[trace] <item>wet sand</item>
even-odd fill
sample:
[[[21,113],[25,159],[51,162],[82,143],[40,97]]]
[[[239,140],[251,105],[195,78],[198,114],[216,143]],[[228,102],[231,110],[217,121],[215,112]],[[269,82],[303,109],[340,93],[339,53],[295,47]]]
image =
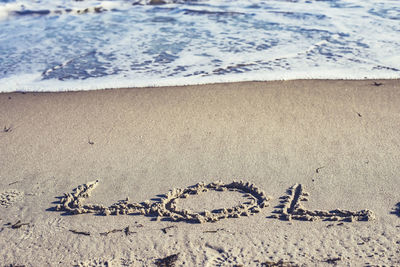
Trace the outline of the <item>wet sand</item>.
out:
[[[324,80],[296,80],[288,81],[231,83],[194,86],[126,89],[60,93],[0,93],[0,265],[51,266],[209,266],[353,266],[400,265],[400,80],[364,80],[360,81]]]

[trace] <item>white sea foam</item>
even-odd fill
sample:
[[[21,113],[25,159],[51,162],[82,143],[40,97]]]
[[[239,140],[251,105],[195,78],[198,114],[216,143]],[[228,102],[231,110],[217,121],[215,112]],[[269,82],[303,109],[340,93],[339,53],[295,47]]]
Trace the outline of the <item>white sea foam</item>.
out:
[[[122,0],[108,1],[95,1],[39,0],[34,2],[25,0],[0,0],[0,51],[0,92],[21,91],[45,91],[88,90],[106,88],[198,84],[220,82],[259,80],[303,79],[319,78],[328,79],[400,78],[400,44],[397,39],[400,34],[400,8],[396,1],[386,0],[378,2],[372,0],[298,1],[256,1],[252,0],[230,1],[225,0],[195,1],[178,1],[165,5],[144,5],[150,1],[139,2]]]
[[[284,80],[307,79],[347,79],[358,80],[372,77],[366,72],[353,71],[347,72],[345,77],[343,71],[333,71],[330,69],[321,69],[311,73],[308,71],[294,71],[287,73],[277,71],[252,73],[232,74],[210,77],[178,77],[158,79],[157,77],[148,77],[132,79],[116,75],[96,78],[90,78],[83,80],[74,80],[60,81],[56,79],[48,80],[40,80],[41,76],[36,74],[25,74],[18,77],[3,78],[1,87],[10,88],[14,90],[6,90],[3,92],[11,92],[13,91],[30,92],[78,91],[123,88],[130,88],[170,86],[197,85],[215,83],[255,81],[269,81]],[[373,77],[377,79],[398,79],[398,76],[388,74]]]
[[[8,18],[8,16],[12,13],[16,11],[21,10],[21,4],[17,3],[3,3],[5,4],[0,3],[0,21]]]

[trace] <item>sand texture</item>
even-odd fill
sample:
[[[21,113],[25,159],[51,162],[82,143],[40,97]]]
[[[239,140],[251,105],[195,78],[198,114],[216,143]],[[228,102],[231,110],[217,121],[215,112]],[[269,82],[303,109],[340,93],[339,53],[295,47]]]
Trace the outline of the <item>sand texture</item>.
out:
[[[129,89],[60,93],[7,93],[0,96],[0,266],[400,266],[400,80],[354,81],[294,80],[289,81],[232,83],[195,86]]]

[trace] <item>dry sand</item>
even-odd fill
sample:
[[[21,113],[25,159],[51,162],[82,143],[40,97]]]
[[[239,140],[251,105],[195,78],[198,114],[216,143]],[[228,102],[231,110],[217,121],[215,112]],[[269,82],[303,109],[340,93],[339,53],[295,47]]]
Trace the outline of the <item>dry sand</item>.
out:
[[[177,87],[108,90],[92,92],[0,94],[0,265],[11,266],[233,266],[400,266],[400,80],[364,81],[296,81],[238,83]],[[204,182],[196,192],[173,190],[165,201],[161,195],[174,188],[186,188]],[[99,180],[89,197],[87,182]],[[221,180],[221,184],[207,187],[209,183]],[[67,195],[83,184],[75,194]],[[221,211],[216,216],[212,211]]]

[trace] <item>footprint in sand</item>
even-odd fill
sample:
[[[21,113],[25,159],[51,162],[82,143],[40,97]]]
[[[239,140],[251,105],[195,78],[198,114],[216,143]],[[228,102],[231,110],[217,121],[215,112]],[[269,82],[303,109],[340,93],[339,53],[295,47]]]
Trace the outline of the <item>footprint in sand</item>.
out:
[[[331,221],[346,221],[350,222],[357,221],[369,221],[375,219],[373,212],[369,210],[363,210],[355,212],[346,210],[336,209],[331,211],[317,210],[309,210],[304,207],[301,203],[301,201],[307,201],[308,199],[309,193],[305,192],[303,186],[300,184],[296,184],[287,190],[287,196],[281,197],[282,201],[275,213],[280,214],[271,216],[273,218],[279,218],[285,220],[299,220],[314,221],[318,220]]]
[[[227,250],[221,247],[210,245],[208,242],[204,245],[211,251],[212,257],[207,262],[206,266],[209,267],[224,267],[222,266],[237,267],[251,266],[264,267],[272,266],[281,267],[298,267],[299,265],[294,262],[290,261],[279,260],[274,262],[272,261],[267,261],[260,259],[254,259],[252,253],[251,254],[252,249],[248,250],[243,248],[235,248]]]
[[[102,259],[91,259],[89,260],[80,262],[72,266],[77,267],[107,267],[114,266],[115,262],[114,260]]]
[[[96,259],[90,259],[85,261],[81,261],[72,265],[75,267],[111,267],[115,266],[122,267],[126,267],[130,266],[131,267],[136,266],[132,260],[122,258],[119,260],[111,258],[110,259],[104,258],[98,258]]]
[[[208,262],[206,266],[209,267],[214,267],[233,266],[244,266],[243,263],[240,258],[235,256],[229,251],[225,251],[223,248],[211,245],[207,243],[205,246],[210,249],[215,255]]]
[[[15,203],[20,201],[23,199],[24,193],[20,191],[14,189],[10,189],[0,193],[0,206],[4,207],[8,207]]]

